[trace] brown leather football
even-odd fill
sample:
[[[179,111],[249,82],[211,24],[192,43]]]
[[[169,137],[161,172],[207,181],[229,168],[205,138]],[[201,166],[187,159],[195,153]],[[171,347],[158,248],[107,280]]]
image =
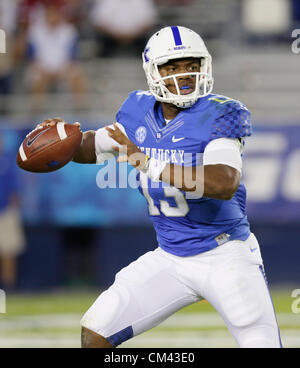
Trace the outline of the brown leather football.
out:
[[[73,157],[76,151],[80,146],[82,138],[82,132],[78,126],[59,121],[56,125],[50,126],[38,127],[26,136],[19,149],[16,161],[19,167],[27,171],[39,173],[52,172],[66,165]]]

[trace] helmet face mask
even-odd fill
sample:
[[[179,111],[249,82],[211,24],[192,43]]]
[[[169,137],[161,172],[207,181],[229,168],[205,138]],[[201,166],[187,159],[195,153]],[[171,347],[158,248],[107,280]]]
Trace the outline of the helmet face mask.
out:
[[[155,97],[159,101],[173,104],[181,108],[187,108],[192,106],[199,98],[207,96],[212,91],[213,85],[211,58],[201,37],[193,31],[183,27],[165,27],[150,38],[143,54],[143,67],[146,74],[148,84],[151,92]],[[200,60],[200,71],[174,74],[162,76],[158,68],[172,60],[181,59],[186,59],[193,58]],[[192,78],[196,81],[194,91],[187,94],[181,94],[178,82],[182,78]],[[176,93],[173,93],[166,87],[166,80],[172,80],[172,84],[176,87]]]

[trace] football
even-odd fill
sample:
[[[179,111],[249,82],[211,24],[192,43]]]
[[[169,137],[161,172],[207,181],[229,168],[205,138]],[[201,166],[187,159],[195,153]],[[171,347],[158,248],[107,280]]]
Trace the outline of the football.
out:
[[[28,134],[22,143],[19,149],[16,161],[18,166],[24,170],[37,173],[43,173],[55,171],[68,163],[73,157],[76,151],[80,146],[82,138],[82,133],[78,126],[59,121],[56,125],[50,126],[39,127]]]

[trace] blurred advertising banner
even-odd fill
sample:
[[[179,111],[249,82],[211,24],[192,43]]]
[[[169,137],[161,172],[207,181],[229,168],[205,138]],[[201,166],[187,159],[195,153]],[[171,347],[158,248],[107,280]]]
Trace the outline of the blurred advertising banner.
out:
[[[296,222],[300,221],[300,125],[272,126],[264,126],[254,127],[254,135],[246,141],[243,173],[243,181],[247,189],[248,204],[247,209],[248,215],[252,221],[260,221],[280,223]]]
[[[137,189],[129,188],[118,189],[110,188],[101,189],[97,186],[96,179],[101,166],[97,165],[81,165],[74,163],[70,163],[63,168],[55,172],[46,174],[34,174],[23,171],[16,166],[15,159],[17,150],[24,136],[29,132],[25,129],[19,130],[9,127],[0,130],[2,134],[3,149],[6,155],[7,166],[16,174],[22,201],[22,212],[25,223],[34,225],[42,223],[63,226],[99,226],[122,225],[146,225],[150,223],[147,217],[147,207],[146,202]],[[254,127],[254,135],[246,141],[244,154],[243,181],[247,189],[248,201],[247,210],[250,222],[289,223],[300,222],[300,125],[284,125],[280,126],[260,125]],[[2,181],[2,185],[12,185],[10,178],[10,184]],[[117,170],[117,175],[126,167]]]

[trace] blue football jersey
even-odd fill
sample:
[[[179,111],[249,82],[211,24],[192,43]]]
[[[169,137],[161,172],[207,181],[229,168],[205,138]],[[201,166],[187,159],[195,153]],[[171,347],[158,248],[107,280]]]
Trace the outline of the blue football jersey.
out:
[[[136,91],[131,93],[118,112],[115,120],[123,125],[128,136],[143,152],[151,157],[179,165],[194,165],[199,164],[198,158],[210,141],[221,137],[238,138],[250,136],[252,132],[250,113],[244,105],[238,101],[223,96],[212,94],[198,100],[192,107],[183,110],[172,120],[166,125],[163,115],[161,106],[149,92],[143,91]],[[164,183],[152,183],[145,174],[140,173],[140,191],[145,197],[148,203],[148,211],[156,232],[159,246],[167,252],[180,256],[190,256],[210,250],[223,243],[235,239],[246,240],[250,234],[249,225],[245,211],[246,193],[245,186],[241,183],[232,199],[225,201],[203,197],[197,198]]]

